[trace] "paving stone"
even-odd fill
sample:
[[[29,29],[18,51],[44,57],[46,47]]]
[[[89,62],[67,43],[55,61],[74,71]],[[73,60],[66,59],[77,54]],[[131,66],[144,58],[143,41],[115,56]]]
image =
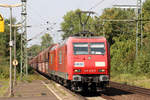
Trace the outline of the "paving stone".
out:
[[[10,98],[6,97],[4,98],[0,98],[0,100],[58,100],[52,92],[51,94],[51,91],[46,88],[40,80],[34,80],[36,81],[32,81],[31,83],[17,83],[19,84],[15,87],[14,92],[14,97]]]

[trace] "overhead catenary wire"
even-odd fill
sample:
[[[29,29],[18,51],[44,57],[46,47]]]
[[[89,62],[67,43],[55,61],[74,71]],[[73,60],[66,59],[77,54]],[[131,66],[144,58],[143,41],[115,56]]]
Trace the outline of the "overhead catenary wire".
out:
[[[29,41],[39,38],[42,34],[46,33],[48,30],[47,29],[37,34],[33,37],[27,40]]]
[[[30,15],[29,18],[31,19],[33,20],[31,21],[36,20],[36,22],[39,22],[39,18],[41,22],[42,21],[44,20],[44,24],[43,22],[40,24],[33,25],[34,28],[38,27],[37,28],[39,27],[41,29],[45,29],[48,31],[44,31],[40,32],[37,36],[37,34],[33,37],[29,39],[30,41],[35,39],[39,38],[39,35],[41,35],[45,32],[46,33],[47,32],[48,34],[50,30],[51,33],[54,28],[54,25],[58,24],[55,22],[51,22],[48,20],[47,19],[49,18],[43,17],[42,17],[40,13],[38,13],[36,9],[32,8],[29,4],[28,6],[30,10],[29,9],[30,13],[33,13],[38,16],[33,19]]]
[[[89,11],[90,11],[94,9],[104,2],[104,0],[102,0],[89,9]]]
[[[41,35],[47,32],[45,30],[37,34],[33,37],[27,40],[28,41],[29,41],[39,38],[40,36]]]
[[[47,25],[45,24],[40,24],[36,23],[31,25],[33,29],[34,28],[38,28],[42,29],[43,27],[47,27]],[[28,16],[29,19],[33,21],[38,22],[38,20],[34,19],[30,16]]]
[[[37,15],[36,19],[37,17],[36,21],[39,22],[39,19],[44,20],[44,23],[40,24],[40,26],[46,26],[46,25],[55,23],[57,22],[51,22],[47,19],[49,18],[43,17],[42,18],[43,14],[41,17],[41,14],[34,8],[32,8],[29,4],[28,6],[30,10],[29,9],[30,13],[33,13]],[[39,18],[40,19],[37,18],[38,16]],[[35,19],[34,18],[34,20],[35,20]]]
[[[97,3],[92,7],[88,10],[90,11],[96,8],[100,5],[105,1],[107,0],[101,0],[101,1]],[[118,1],[114,0],[113,1],[111,4],[111,5],[116,2]],[[109,4],[109,6],[110,6],[110,5]]]
[[[41,35],[49,31],[52,31],[54,26],[57,24],[55,22],[54,24],[50,25],[52,26],[46,27],[46,29],[41,32],[37,34],[33,37],[29,39],[28,40],[28,41],[32,41],[31,40],[39,38]]]

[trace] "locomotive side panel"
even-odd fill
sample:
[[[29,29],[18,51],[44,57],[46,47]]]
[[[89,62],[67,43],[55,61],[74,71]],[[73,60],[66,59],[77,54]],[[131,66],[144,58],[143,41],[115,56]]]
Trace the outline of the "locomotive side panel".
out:
[[[48,68],[48,75],[52,76],[50,77],[55,76],[55,74],[57,70],[57,50],[58,44],[54,44],[56,45],[53,45],[49,51],[49,56],[48,65],[49,63]]]

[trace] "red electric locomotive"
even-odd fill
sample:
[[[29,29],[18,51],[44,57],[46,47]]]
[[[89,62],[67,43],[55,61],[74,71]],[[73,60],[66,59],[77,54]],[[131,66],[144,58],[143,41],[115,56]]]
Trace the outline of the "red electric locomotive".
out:
[[[52,56],[49,58],[49,66],[50,74],[54,76],[55,79],[61,81],[61,83],[66,84],[70,87],[74,88],[76,90],[82,89],[85,90],[89,88],[93,89],[91,90],[96,90],[98,86],[98,88],[104,88],[108,85],[109,81],[110,69],[110,55],[109,46],[107,41],[106,38],[102,37],[69,37],[66,41],[53,49],[50,50],[50,54],[48,55]]]
[[[90,89],[95,91],[100,88],[103,89],[109,84],[110,72],[110,54],[109,45],[105,37],[70,37],[62,43],[60,44],[56,44],[39,53],[39,54],[30,61],[31,66],[35,69],[45,74],[50,76],[53,79],[61,83],[62,84],[67,86],[75,90],[86,90],[90,88]]]

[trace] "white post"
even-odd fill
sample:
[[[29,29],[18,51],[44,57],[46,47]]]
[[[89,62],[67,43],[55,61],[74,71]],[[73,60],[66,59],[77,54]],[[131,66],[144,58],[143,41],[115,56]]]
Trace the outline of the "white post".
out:
[[[13,89],[12,76],[12,8],[10,6],[10,96],[13,96]]]

